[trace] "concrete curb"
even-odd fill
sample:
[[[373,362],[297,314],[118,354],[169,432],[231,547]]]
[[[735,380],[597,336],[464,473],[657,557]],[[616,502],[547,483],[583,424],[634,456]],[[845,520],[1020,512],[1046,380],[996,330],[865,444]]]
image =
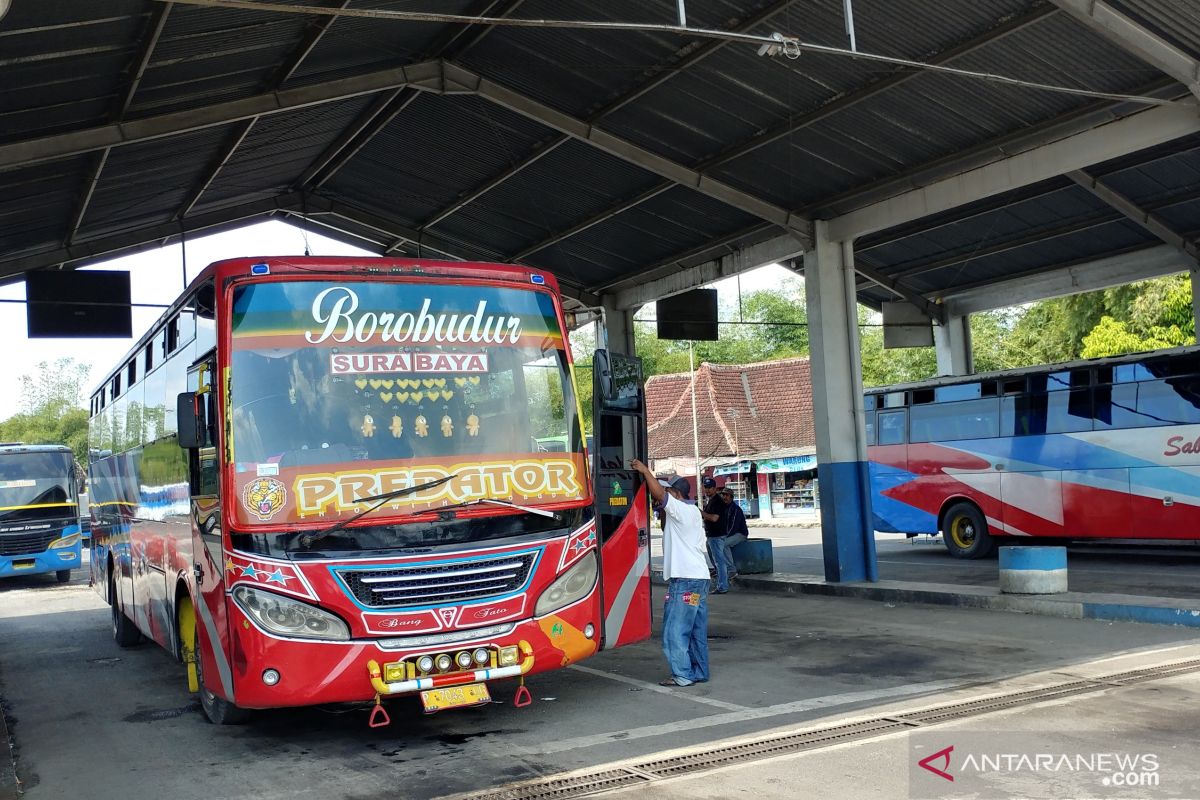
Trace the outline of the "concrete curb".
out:
[[[737,578],[735,584],[739,589],[772,594],[808,595],[846,597],[901,604],[925,604],[1015,612],[1065,618],[1136,622],[1200,627],[1200,601],[1176,598],[1113,594],[1071,592],[1054,595],[1026,595],[1002,594],[998,588],[960,585],[895,581],[833,583],[818,576],[772,572],[769,576],[744,575]],[[661,586],[661,573],[656,573],[653,580]]]

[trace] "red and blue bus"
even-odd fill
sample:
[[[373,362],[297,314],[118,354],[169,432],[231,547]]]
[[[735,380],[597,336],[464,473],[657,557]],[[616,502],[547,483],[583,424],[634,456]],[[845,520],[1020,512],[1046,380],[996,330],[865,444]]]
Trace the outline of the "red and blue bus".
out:
[[[1053,539],[1195,539],[1200,537],[1200,348],[1186,348],[922,382],[868,390],[865,405],[875,529],[912,535],[942,533],[946,547],[956,557],[977,558],[990,554],[997,543]]]
[[[71,450],[63,445],[29,445],[10,443],[0,445],[0,578],[53,573],[59,583],[69,582],[73,568],[81,566],[82,538],[79,510],[79,494],[82,478]]]
[[[594,463],[588,462],[564,314],[554,276],[518,266],[402,259],[270,258],[227,260],[211,265],[103,381],[92,397],[90,464],[94,584],[111,605],[113,638],[124,647],[150,638],[180,658],[209,721],[239,723],[250,709],[374,700],[373,724],[386,717],[382,699],[418,694],[426,712],[488,702],[491,681],[520,679],[519,697],[529,699],[523,679],[650,636],[647,492],[626,462],[645,453],[644,404],[637,360],[597,353]],[[539,445],[552,437],[565,443],[555,452]]]

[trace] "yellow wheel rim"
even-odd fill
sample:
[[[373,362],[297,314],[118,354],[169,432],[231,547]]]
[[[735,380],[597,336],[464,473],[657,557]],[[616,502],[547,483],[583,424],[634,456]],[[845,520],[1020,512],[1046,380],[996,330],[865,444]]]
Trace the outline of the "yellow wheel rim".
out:
[[[969,549],[973,544],[976,538],[976,532],[972,523],[966,516],[958,516],[951,521],[950,530],[951,539],[956,546],[962,549]]]
[[[200,682],[198,672],[198,654],[196,646],[196,633],[195,614],[190,598],[185,597],[180,600],[178,614],[180,639],[183,658],[185,665],[189,692],[196,693],[200,688]]]

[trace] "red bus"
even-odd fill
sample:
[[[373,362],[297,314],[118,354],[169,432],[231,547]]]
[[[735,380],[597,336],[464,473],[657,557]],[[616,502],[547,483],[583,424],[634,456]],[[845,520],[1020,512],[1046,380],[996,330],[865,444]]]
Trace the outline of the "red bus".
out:
[[[180,658],[210,722],[242,722],[251,709],[375,700],[372,723],[387,720],[381,699],[418,693],[426,711],[488,702],[490,681],[519,677],[518,699],[528,701],[523,679],[650,636],[648,494],[626,462],[645,453],[644,402],[637,359],[597,352],[594,398],[595,463],[589,463],[561,301],[554,276],[520,266],[396,259],[272,258],[226,260],[210,265],[107,377],[93,396],[90,435],[93,529],[92,580],[111,606],[113,636],[124,647],[149,638]],[[567,444],[551,452],[538,442],[550,438]]]
[[[1093,539],[1194,540],[1200,531],[1200,348],[1185,348],[934,380],[868,390],[865,401],[875,531],[942,535],[950,554],[962,558],[983,558],[999,544],[1046,540]]]

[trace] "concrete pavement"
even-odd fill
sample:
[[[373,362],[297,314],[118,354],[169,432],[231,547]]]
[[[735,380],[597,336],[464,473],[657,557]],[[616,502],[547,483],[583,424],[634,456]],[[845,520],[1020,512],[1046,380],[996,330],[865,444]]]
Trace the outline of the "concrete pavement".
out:
[[[637,797],[643,800],[726,800],[730,798],[790,798],[815,796],[888,800],[900,797],[1047,798],[1200,798],[1200,748],[1193,734],[1200,719],[1200,675],[1193,673],[1111,687],[1065,700],[1055,699],[930,727],[807,750],[803,752],[660,780],[651,778],[638,785],[603,793],[607,797]],[[1077,680],[1103,681],[1117,673],[1200,659],[1200,647],[1188,646],[1089,661],[1069,669],[1034,673],[980,687],[944,693],[938,704],[966,703],[983,696],[1004,695]],[[882,705],[868,711],[822,719],[823,728],[881,718],[913,716],[929,705],[923,701]],[[766,735],[715,742],[711,746],[658,754],[659,760],[694,756],[706,750],[743,747],[767,739],[794,735],[814,726],[799,726],[773,730]],[[918,766],[921,760],[952,746],[954,750],[929,762],[956,780]],[[1001,768],[977,773],[971,769],[986,753]],[[1133,770],[1115,765],[1134,763]]]

